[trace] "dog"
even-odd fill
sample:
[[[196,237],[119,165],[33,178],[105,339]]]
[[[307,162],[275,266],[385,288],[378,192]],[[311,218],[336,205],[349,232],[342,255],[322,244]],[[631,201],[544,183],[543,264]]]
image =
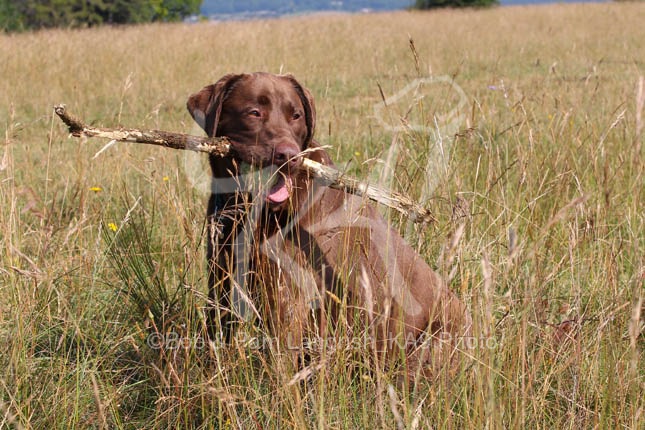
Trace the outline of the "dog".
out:
[[[345,323],[344,336],[367,333],[373,348],[389,364],[404,355],[410,373],[429,373],[454,361],[460,338],[469,335],[471,322],[466,307],[426,263],[385,221],[373,206],[360,197],[318,184],[301,166],[304,157],[332,167],[331,157],[314,138],[316,112],[312,94],[292,76],[259,73],[229,74],[189,97],[187,107],[191,115],[209,136],[226,136],[231,143],[231,155],[226,157],[210,156],[214,189],[207,208],[209,279],[209,297],[214,305],[210,316],[220,335],[229,340],[236,325],[255,318],[288,344],[296,347],[316,336],[327,336],[341,320]],[[250,194],[242,185],[230,187],[230,180],[241,182],[244,166],[268,170],[272,176],[261,190]]]

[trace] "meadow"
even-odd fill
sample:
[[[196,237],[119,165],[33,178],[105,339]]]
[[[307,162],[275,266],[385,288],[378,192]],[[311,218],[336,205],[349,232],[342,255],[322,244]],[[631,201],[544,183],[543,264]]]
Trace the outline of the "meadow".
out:
[[[583,428],[642,429],[645,418],[643,287],[645,279],[644,140],[645,8],[636,2],[353,15],[314,15],[266,21],[159,25],[0,35],[0,382],[0,428],[240,428]],[[200,133],[184,107],[188,96],[227,73],[257,70],[293,74],[315,95],[318,118],[316,135],[342,167],[359,178],[377,180],[426,204],[438,221],[421,229],[394,212],[385,214],[469,306],[480,339],[456,373],[406,386],[397,385],[389,369],[372,369],[369,351],[329,347],[303,372],[249,342],[212,346],[204,343],[206,278],[204,232],[206,162],[202,157],[143,145],[115,144],[95,157],[107,141],[72,139],[51,109],[58,102],[90,123]],[[400,91],[426,77],[445,77],[425,86],[423,100]],[[383,98],[402,96],[379,111]]]

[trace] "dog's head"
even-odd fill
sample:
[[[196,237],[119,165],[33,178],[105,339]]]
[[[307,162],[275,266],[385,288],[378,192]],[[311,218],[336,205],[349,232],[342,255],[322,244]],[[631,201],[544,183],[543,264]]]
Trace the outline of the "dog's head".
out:
[[[312,95],[290,75],[274,75],[266,73],[226,75],[214,84],[208,86],[189,97],[187,104],[188,109],[194,119],[205,131],[209,136],[226,136],[231,142],[231,146],[237,160],[259,167],[274,166],[279,169],[274,183],[267,192],[265,198],[268,203],[278,206],[286,202],[292,194],[295,176],[301,163],[301,152],[309,147],[312,143],[315,125],[315,109]]]

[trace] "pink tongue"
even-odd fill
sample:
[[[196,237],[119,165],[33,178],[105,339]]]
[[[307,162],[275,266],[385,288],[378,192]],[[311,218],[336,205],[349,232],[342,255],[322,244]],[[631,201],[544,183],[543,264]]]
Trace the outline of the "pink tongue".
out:
[[[281,203],[287,200],[290,196],[290,188],[291,182],[289,178],[285,179],[281,174],[278,178],[276,183],[270,189],[266,199],[273,203]]]

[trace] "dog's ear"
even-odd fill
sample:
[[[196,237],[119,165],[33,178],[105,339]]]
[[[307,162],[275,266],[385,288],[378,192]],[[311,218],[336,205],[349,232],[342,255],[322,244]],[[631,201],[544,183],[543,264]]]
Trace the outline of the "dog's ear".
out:
[[[190,96],[187,102],[187,108],[193,118],[202,129],[206,132],[209,137],[215,136],[217,131],[217,126],[225,98],[232,88],[244,75],[238,74],[228,74],[221,78],[214,84],[209,85],[205,87],[198,92]]]
[[[309,90],[304,87],[291,75],[285,75],[291,82],[299,96],[303,105],[305,113],[305,119],[307,127],[307,137],[306,137],[303,149],[306,149],[311,144],[314,135],[316,120],[316,111],[313,97]]]

